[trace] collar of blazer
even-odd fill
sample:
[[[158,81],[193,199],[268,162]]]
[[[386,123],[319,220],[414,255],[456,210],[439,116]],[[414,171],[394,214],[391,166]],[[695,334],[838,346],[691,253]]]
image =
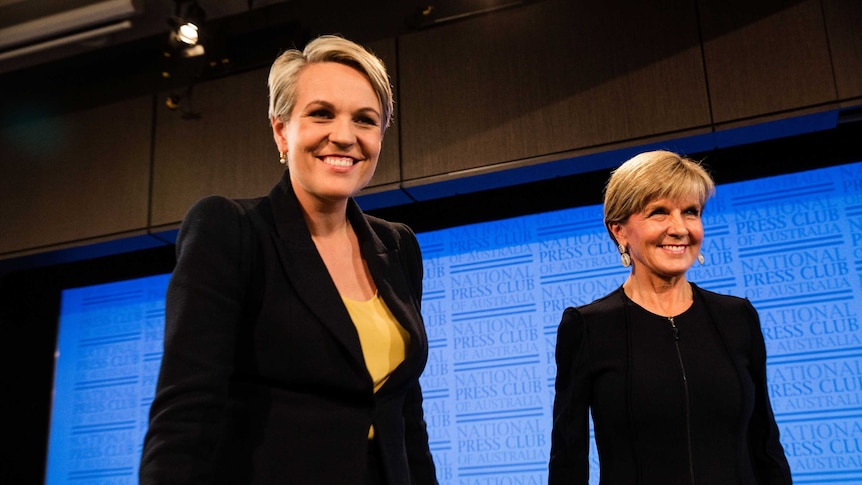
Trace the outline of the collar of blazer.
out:
[[[273,237],[285,275],[301,299],[344,347],[357,363],[365,369],[365,363],[356,329],[344,305],[332,302],[340,302],[341,298],[314,244],[289,180],[289,175],[286,170],[284,176],[269,194],[275,226]],[[399,322],[411,334],[411,346],[405,364],[421,357],[423,353],[414,351],[427,346],[418,306],[411,296],[410,285],[398,256],[396,232],[392,226],[387,226],[382,238],[375,230],[354,200],[348,201],[347,214],[360,242],[360,250],[367,263],[379,293]],[[397,381],[396,375],[404,372],[399,367],[388,380]]]

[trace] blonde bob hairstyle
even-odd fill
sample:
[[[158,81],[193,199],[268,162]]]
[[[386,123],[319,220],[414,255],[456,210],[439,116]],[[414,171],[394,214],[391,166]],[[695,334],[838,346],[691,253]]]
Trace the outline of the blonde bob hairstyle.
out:
[[[616,242],[611,231],[611,225],[625,223],[631,215],[641,211],[653,200],[664,198],[675,200],[694,196],[700,203],[702,209],[706,202],[715,192],[714,182],[706,170],[698,162],[668,151],[652,151],[639,154],[625,162],[612,172],[604,191],[604,223],[612,238]]]
[[[296,102],[297,96],[296,88],[299,75],[305,66],[312,63],[333,62],[349,66],[357,70],[368,78],[380,104],[382,125],[381,132],[385,131],[391,120],[394,103],[390,80],[383,62],[371,52],[356,43],[335,35],[325,35],[312,40],[302,52],[292,49],[285,51],[273,62],[268,76],[269,96],[269,117],[288,121]]]

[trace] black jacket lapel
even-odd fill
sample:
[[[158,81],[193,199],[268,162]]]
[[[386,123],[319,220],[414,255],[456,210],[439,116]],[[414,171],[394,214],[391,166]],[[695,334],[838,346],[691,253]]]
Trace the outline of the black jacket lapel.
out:
[[[276,230],[273,237],[284,272],[300,299],[345,348],[351,357],[364,368],[365,364],[358,335],[351,319],[343,304],[333,304],[340,301],[340,296],[312,240],[297,200],[289,181],[286,171],[284,178],[269,194]]]
[[[403,266],[405,262],[401,260],[397,245],[394,241],[387,243],[383,241],[373,229],[352,199],[348,205],[348,215],[361,243],[361,251],[378,289],[378,293],[399,323],[409,332],[411,340],[405,360],[392,374],[384,387],[401,385],[406,378],[410,377],[419,364],[423,366],[428,352],[417,352],[418,349],[427,349],[427,337],[423,329],[418,302],[414,301],[411,285],[407,278]]]

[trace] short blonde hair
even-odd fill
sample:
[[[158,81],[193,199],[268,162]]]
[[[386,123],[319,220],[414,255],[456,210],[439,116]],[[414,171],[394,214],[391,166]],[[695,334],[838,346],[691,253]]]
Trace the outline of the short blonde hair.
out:
[[[389,77],[382,61],[367,49],[351,41],[335,35],[325,35],[312,40],[302,52],[292,49],[285,51],[272,64],[268,78],[269,94],[269,118],[273,117],[286,121],[290,116],[295,105],[297,97],[296,87],[299,75],[305,66],[312,63],[333,62],[349,66],[357,70],[368,78],[380,103],[382,121],[381,132],[389,126],[394,108],[393,95]]]
[[[604,223],[612,238],[611,225],[626,222],[631,215],[642,210],[653,200],[662,198],[677,199],[694,196],[703,207],[715,191],[714,181],[700,163],[668,151],[651,151],[638,154],[625,162],[612,172],[604,191]]]

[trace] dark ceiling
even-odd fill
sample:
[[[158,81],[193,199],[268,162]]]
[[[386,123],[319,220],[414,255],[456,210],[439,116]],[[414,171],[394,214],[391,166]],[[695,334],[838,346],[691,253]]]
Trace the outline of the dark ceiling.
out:
[[[376,0],[372,2],[349,0],[196,0],[206,14],[201,36],[207,53],[181,69],[171,66],[174,76],[166,79],[161,73],[167,69],[164,53],[168,49],[169,19],[177,10],[176,0],[0,0],[0,84],[3,88],[0,126],[19,123],[57,113],[77,110],[126,98],[163,91],[173,87],[266,66],[284,49],[301,45],[318,34],[337,33],[362,43],[392,37],[448,21],[524,3],[529,0],[445,0],[430,2],[418,0]],[[110,33],[92,36],[104,30]]]
[[[6,73],[130,43],[166,33],[168,27],[167,20],[176,10],[175,0],[0,0],[0,73]],[[290,2],[286,0],[223,0],[215,1],[199,0],[210,21],[219,21]]]

